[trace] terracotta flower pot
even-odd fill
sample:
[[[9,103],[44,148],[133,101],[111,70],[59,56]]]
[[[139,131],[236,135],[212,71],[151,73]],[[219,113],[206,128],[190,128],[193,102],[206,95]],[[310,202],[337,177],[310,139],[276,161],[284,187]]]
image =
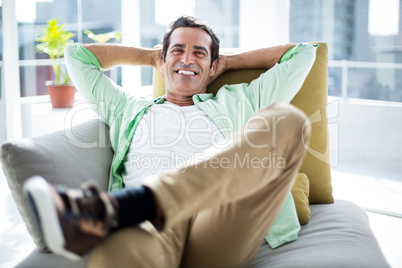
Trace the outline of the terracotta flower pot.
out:
[[[61,85],[47,84],[48,93],[49,93],[51,99],[52,107],[55,108],[68,108],[73,106],[74,102],[74,95],[76,91],[76,90],[75,86],[69,85]]]

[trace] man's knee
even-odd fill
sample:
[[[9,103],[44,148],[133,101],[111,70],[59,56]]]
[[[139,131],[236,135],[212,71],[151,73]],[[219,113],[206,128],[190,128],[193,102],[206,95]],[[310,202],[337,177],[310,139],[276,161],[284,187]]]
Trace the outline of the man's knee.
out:
[[[301,125],[305,124],[306,120],[308,120],[307,115],[301,110],[295,106],[291,104],[277,103],[264,108],[260,110],[257,114],[258,115],[265,117],[268,119],[272,119],[276,121],[276,123],[278,123],[283,120],[286,121],[293,122],[297,125]]]
[[[300,138],[303,143],[307,143],[310,136],[311,130],[311,125],[309,119],[305,113],[294,105],[288,104],[290,105],[286,105],[283,109],[285,109],[284,113],[286,114],[286,119],[288,120],[288,124],[287,126],[288,128],[296,133],[296,138]]]
[[[275,148],[280,141],[289,138],[294,141],[301,144],[307,143],[310,133],[310,123],[305,113],[293,105],[287,104],[275,104],[262,109],[255,115],[248,120],[245,125],[245,133],[251,140],[251,133],[259,133],[261,134],[256,136],[263,136],[270,139],[269,141],[264,141],[267,146]],[[264,133],[269,134],[271,135],[264,135]]]

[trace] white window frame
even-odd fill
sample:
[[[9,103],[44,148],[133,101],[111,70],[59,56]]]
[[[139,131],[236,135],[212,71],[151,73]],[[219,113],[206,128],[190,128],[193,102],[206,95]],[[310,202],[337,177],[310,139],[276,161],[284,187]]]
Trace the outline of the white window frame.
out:
[[[5,121],[6,131],[6,139],[15,138],[19,138],[22,136],[20,94],[20,74],[19,70],[18,31],[18,27],[16,17],[16,5],[15,0],[3,0],[2,7],[3,43],[3,58],[2,73],[3,77],[4,95],[2,96],[2,100],[5,110],[5,115],[3,119]]]

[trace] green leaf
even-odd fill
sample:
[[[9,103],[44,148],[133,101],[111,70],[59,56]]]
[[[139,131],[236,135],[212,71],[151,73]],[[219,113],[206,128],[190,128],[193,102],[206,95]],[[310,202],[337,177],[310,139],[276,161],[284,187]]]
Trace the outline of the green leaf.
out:
[[[65,24],[59,24],[59,18],[55,18],[48,21],[46,27],[38,27],[38,30],[35,34],[35,41],[39,43],[35,46],[37,53],[45,53],[49,55],[49,58],[55,61],[61,58],[64,54],[64,50],[67,45],[74,42],[72,39],[74,36],[74,34],[64,29]],[[56,80],[67,80],[60,77],[59,69],[56,62],[53,62],[53,70],[55,74]]]

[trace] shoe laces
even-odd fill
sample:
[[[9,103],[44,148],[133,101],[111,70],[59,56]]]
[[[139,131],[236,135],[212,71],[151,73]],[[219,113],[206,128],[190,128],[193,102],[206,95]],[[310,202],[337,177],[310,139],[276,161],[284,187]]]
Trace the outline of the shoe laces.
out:
[[[80,227],[82,231],[101,237],[105,236],[110,229],[118,225],[117,214],[116,209],[106,192],[102,191],[98,185],[92,182],[87,182],[80,187],[80,189],[66,189],[64,192],[71,210],[72,219],[74,224]]]

